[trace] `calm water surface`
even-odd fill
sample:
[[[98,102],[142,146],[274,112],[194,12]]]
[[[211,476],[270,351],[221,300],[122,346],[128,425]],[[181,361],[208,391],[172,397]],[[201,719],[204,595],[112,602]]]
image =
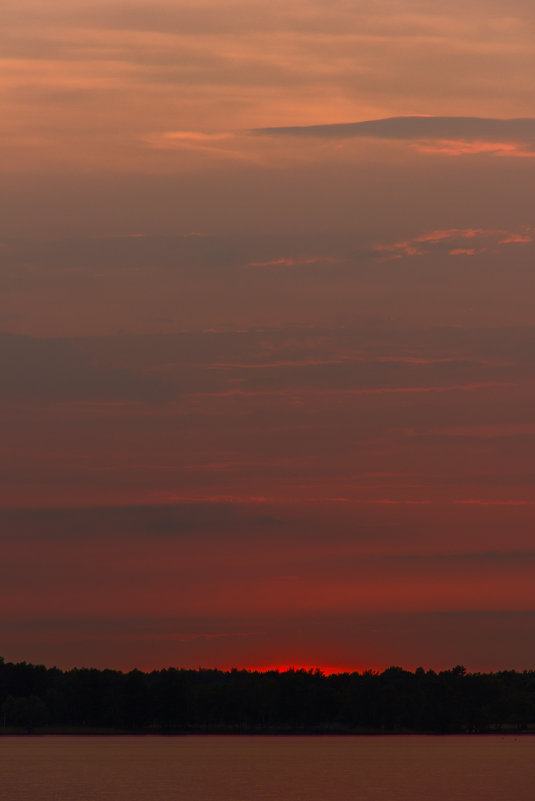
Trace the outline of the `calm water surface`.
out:
[[[3,801],[170,801],[415,801],[532,801],[535,797],[535,737],[427,737],[423,736],[397,737],[76,737],[0,737],[0,793]]]

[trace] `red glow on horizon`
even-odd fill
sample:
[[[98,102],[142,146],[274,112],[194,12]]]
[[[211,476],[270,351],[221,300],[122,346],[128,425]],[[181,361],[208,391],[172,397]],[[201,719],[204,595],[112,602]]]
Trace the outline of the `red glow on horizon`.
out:
[[[347,673],[363,673],[367,671],[380,672],[384,670],[386,666],[368,665],[358,665],[344,666],[328,665],[330,666],[308,663],[277,663],[268,665],[247,665],[240,668],[251,672],[257,672],[261,673],[274,672],[283,673],[293,671],[319,672],[325,675],[337,675]]]

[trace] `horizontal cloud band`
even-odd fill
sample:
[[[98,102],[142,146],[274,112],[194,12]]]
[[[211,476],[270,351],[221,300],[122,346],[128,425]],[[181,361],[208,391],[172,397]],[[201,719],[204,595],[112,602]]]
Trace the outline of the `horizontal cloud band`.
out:
[[[369,138],[415,140],[428,139],[447,139],[514,140],[530,140],[535,138],[535,118],[514,118],[508,119],[469,117],[402,116],[357,122],[300,126],[270,127],[254,129],[249,132],[254,135],[280,136],[289,137],[337,138]]]

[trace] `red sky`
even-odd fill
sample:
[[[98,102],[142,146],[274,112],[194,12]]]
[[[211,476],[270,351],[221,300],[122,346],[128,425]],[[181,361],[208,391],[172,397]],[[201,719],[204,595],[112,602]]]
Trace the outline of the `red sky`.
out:
[[[3,657],[51,664],[121,667],[306,665],[328,669],[467,665],[469,669],[532,668],[535,660],[535,356],[533,187],[535,178],[534,21],[532,5],[522,0],[460,3],[434,9],[419,0],[242,2],[163,0],[157,3],[6,0],[2,38],[2,214],[0,218],[0,414],[2,419],[0,505],[0,627]]]

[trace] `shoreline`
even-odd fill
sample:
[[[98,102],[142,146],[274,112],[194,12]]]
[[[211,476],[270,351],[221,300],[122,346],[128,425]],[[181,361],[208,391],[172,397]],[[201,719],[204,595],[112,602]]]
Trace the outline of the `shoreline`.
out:
[[[381,731],[373,730],[335,730],[331,729],[315,730],[240,730],[222,729],[171,730],[167,731],[157,730],[130,730],[106,729],[45,727],[27,732],[19,728],[9,727],[0,731],[0,737],[59,737],[63,736],[82,737],[159,737],[163,738],[174,737],[270,737],[312,737],[419,737],[504,737],[511,738],[535,736],[535,727],[519,731],[511,730],[462,731],[441,732],[437,731],[392,730]]]

